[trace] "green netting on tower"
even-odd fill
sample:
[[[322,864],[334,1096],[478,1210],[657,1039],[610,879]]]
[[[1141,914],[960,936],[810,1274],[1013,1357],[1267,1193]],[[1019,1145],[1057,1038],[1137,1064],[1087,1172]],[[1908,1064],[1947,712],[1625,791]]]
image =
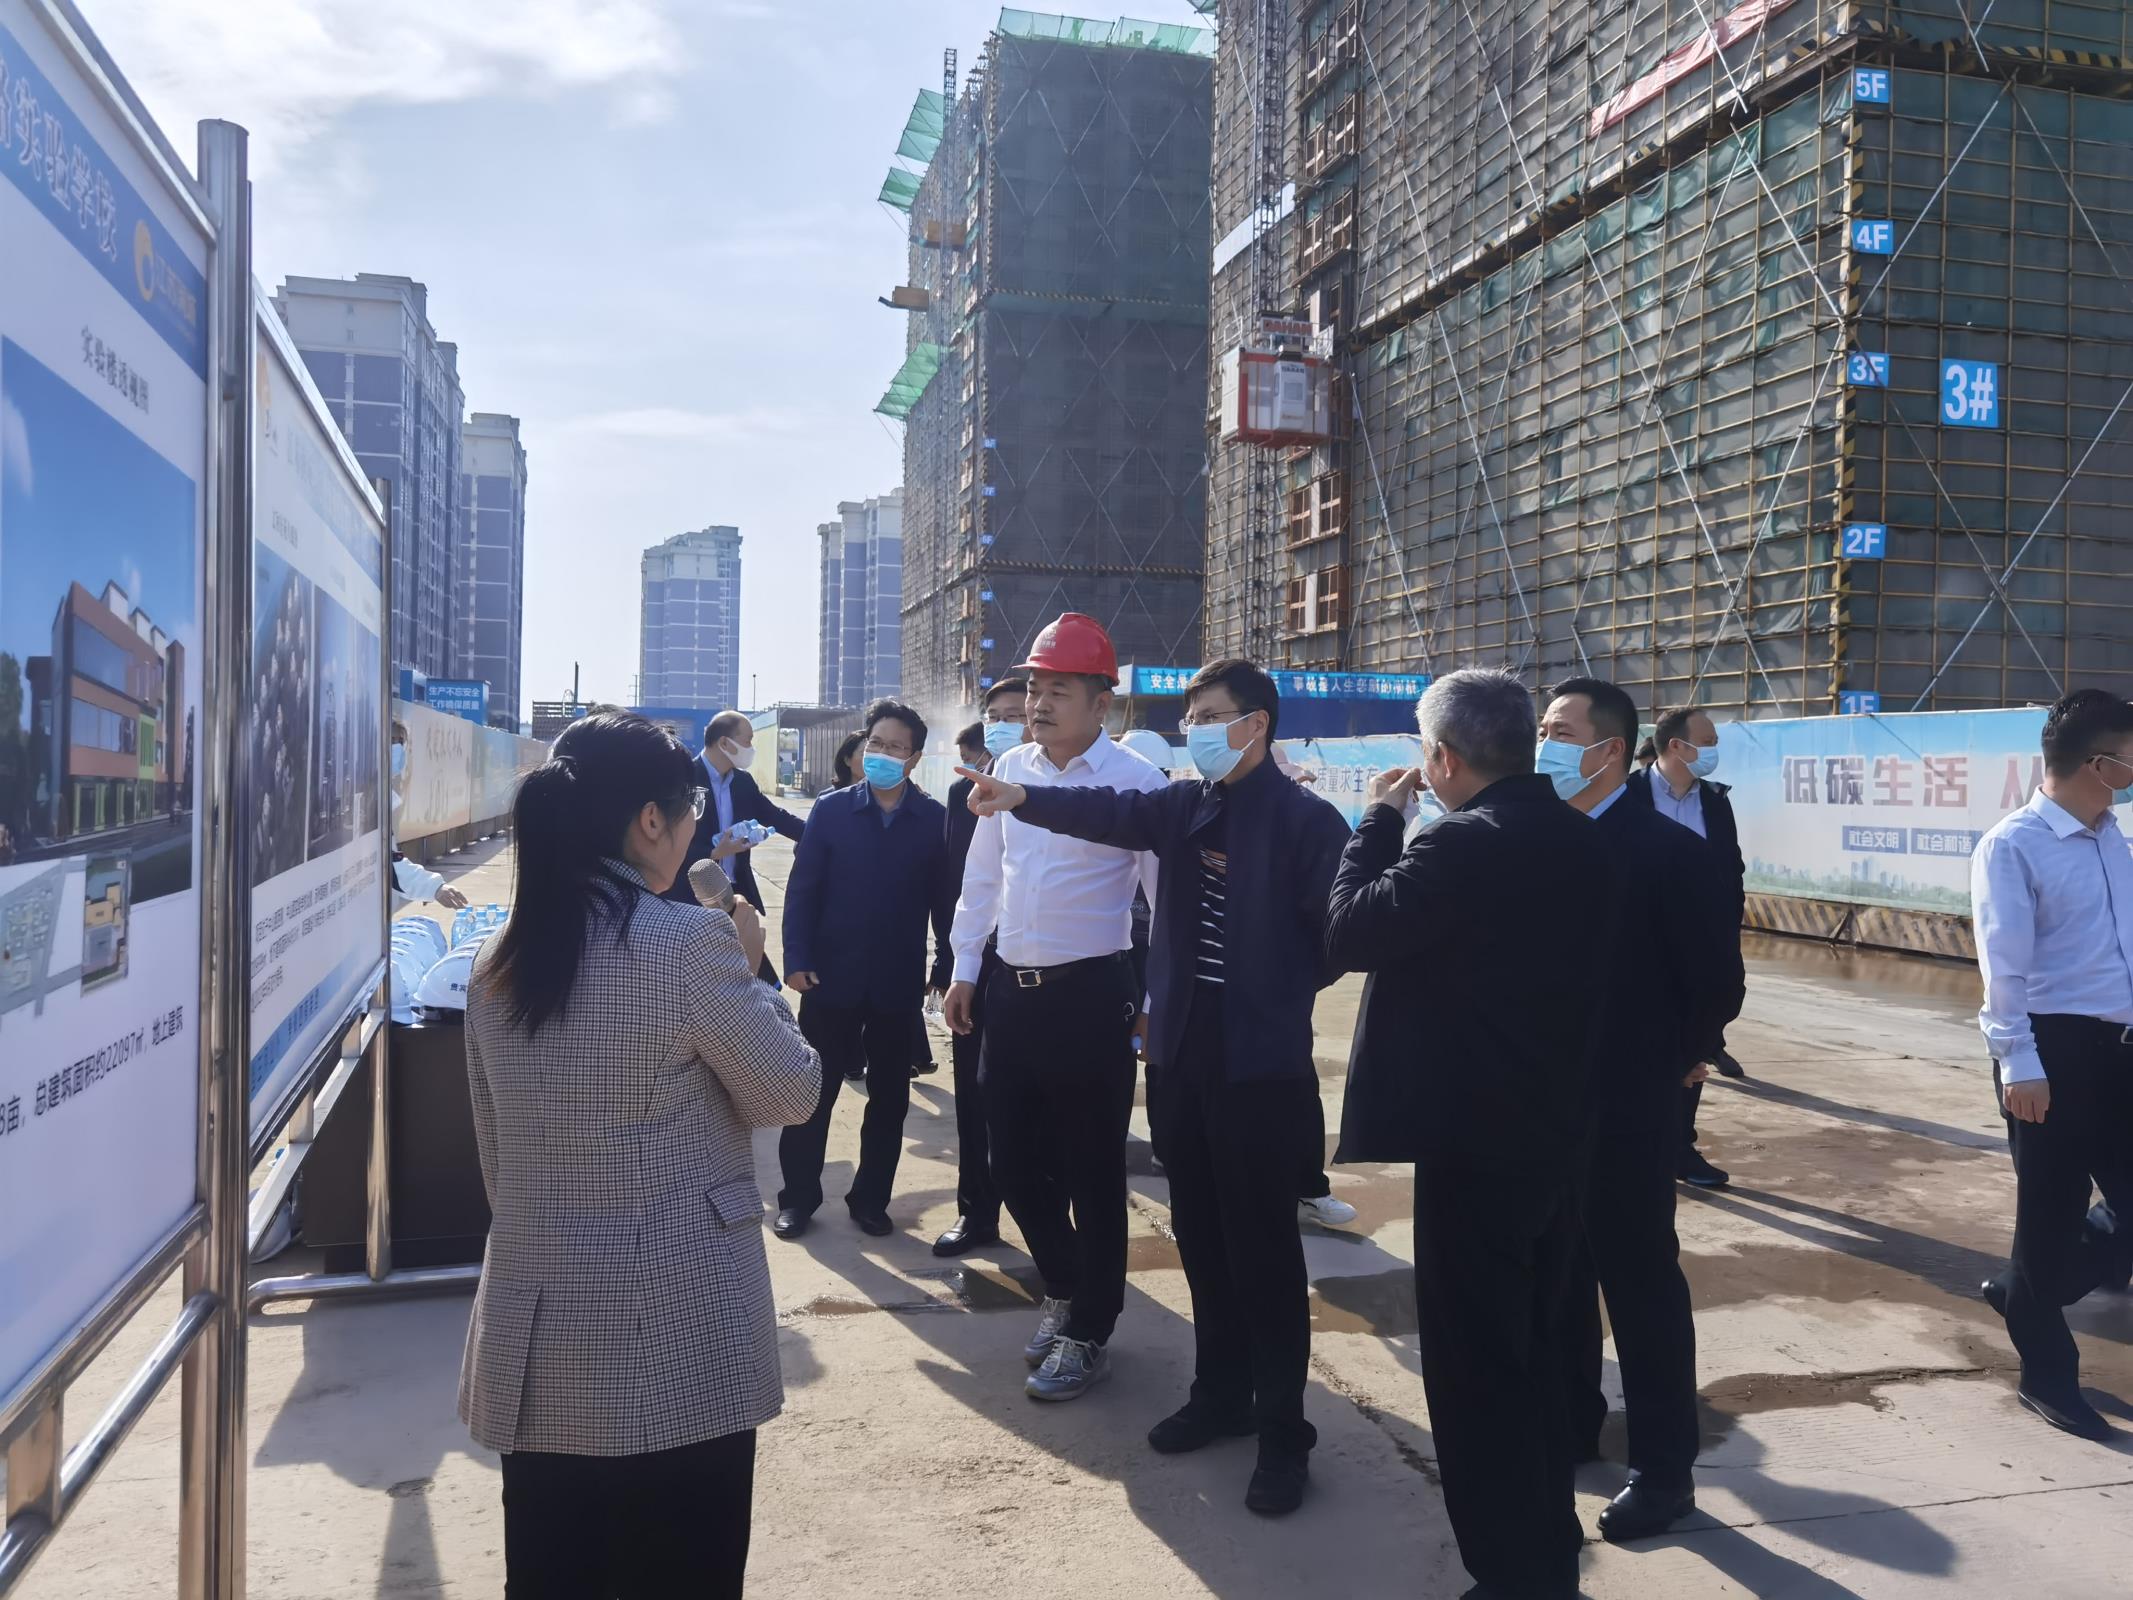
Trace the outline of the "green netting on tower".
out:
[[[881,400],[874,409],[878,413],[900,420],[905,418],[923,395],[938,371],[943,355],[941,346],[931,343],[920,343],[911,350]]]
[[[881,202],[909,212],[919,189],[922,175],[897,168],[890,168],[877,199]]]
[[[930,162],[944,134],[947,108],[945,99],[939,91],[921,89],[918,94],[897,149],[897,155],[922,162]]]
[[[1106,22],[1006,8],[1001,13],[997,31],[1004,35],[1031,40],[1053,40],[1090,46],[1108,46],[1159,50],[1196,56],[1213,57],[1216,37],[1212,30],[1183,24],[1163,24],[1128,18]]]

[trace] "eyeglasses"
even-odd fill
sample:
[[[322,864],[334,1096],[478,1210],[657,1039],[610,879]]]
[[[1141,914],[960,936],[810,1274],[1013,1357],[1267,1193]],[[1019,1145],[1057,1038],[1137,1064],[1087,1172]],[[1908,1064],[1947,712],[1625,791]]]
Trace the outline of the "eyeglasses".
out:
[[[1228,726],[1254,713],[1250,711],[1227,713],[1218,712],[1208,713],[1191,713],[1182,718],[1178,725],[1180,733],[1188,735],[1194,727]]]
[[[709,791],[706,786],[696,786],[689,791],[691,811],[694,818],[700,821],[706,813]]]
[[[863,747],[865,753],[885,755],[899,761],[909,760],[912,753],[909,749],[890,746],[870,738]]]

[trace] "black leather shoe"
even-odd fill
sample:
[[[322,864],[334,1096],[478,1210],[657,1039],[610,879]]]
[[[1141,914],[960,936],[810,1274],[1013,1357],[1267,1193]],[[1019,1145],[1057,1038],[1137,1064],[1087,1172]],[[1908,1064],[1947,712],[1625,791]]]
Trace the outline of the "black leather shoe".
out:
[[[852,1219],[862,1232],[873,1237],[889,1236],[894,1230],[890,1220],[884,1211],[863,1209],[856,1206],[849,1208]]]
[[[1301,1504],[1308,1475],[1308,1453],[1271,1450],[1263,1446],[1245,1498],[1246,1509],[1263,1516],[1281,1516],[1295,1511]]]
[[[796,1240],[806,1233],[811,1223],[812,1211],[798,1208],[784,1208],[777,1212],[772,1224],[772,1230],[776,1237],[785,1240]]]
[[[1713,1064],[1720,1075],[1727,1078],[1739,1079],[1745,1076],[1743,1066],[1726,1050],[1722,1048],[1716,1052]]]
[[[1982,1280],[1979,1291],[1981,1296],[1995,1312],[2004,1319],[2007,1313],[2007,1283],[2003,1274]]]
[[[996,1224],[974,1223],[968,1216],[961,1217],[934,1242],[931,1253],[937,1257],[954,1257],[972,1250],[998,1244],[1001,1240]]]
[[[1222,1438],[1251,1436],[1257,1432],[1256,1421],[1246,1413],[1226,1415],[1201,1410],[1189,1404],[1155,1424],[1148,1434],[1148,1443],[1160,1454],[1180,1454],[1195,1451]]]
[[[2114,1431],[2108,1421],[2077,1393],[2062,1394],[2047,1398],[2024,1385],[2017,1389],[2017,1400],[2026,1408],[2054,1427],[2085,1440],[2102,1443],[2112,1440]]]
[[[1677,1180],[1691,1186],[1703,1189],[1718,1189],[1726,1187],[1730,1181],[1730,1175],[1722,1169],[1717,1168],[1698,1152],[1690,1148],[1681,1158],[1677,1167]]]
[[[1651,1537],[1662,1533],[1696,1508],[1692,1486],[1665,1487],[1640,1477],[1632,1481],[1599,1513],[1598,1528],[1603,1539],[1616,1543]]]

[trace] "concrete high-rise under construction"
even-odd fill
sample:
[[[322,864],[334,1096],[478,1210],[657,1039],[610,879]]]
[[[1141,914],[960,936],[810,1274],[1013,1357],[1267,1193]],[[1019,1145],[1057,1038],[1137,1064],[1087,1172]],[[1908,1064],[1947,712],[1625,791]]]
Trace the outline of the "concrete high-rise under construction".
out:
[[[915,166],[893,168],[880,198],[910,215],[909,281],[888,298],[911,314],[906,359],[878,410],[905,421],[903,694],[927,708],[965,706],[1022,655],[1042,624],[1066,609],[1094,614],[1111,630],[1123,660],[1182,662],[1199,650],[1205,499],[1210,110],[1214,40],[1209,30],[1181,25],[1093,23],[1008,9],[968,79],[921,92],[898,152]]]
[[[1496,7],[1469,0],[1221,0],[1217,100],[1215,341],[1257,316],[1310,318],[1335,355],[1334,438],[1315,449],[1212,448],[1207,653],[1257,647],[1285,664],[1413,673],[1501,665],[1540,683],[1584,671],[1613,678],[1650,705],[1692,700],[1740,716],[1981,707],[2039,701],[2081,684],[2123,684],[2132,659],[2133,289],[2133,8],[1971,4],[1969,0],[1514,0]]]

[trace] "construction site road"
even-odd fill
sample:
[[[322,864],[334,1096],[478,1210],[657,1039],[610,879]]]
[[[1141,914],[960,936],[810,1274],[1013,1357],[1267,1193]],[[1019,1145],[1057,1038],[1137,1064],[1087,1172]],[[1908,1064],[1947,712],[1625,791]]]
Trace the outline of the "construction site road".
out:
[[[1619,1409],[1602,1438],[1607,1459],[1579,1471],[1584,1592],[1598,1600],[1828,1600],[1950,1594],[2092,1597],[2133,1592],[2132,1298],[2099,1294],[2073,1310],[2090,1395],[2122,1428],[2112,1445],[2090,1445],[2051,1431],[2016,1405],[2012,1349],[1976,1285],[2005,1258],[2013,1181],[1976,1026],[1974,970],[1758,938],[1750,944],[1747,1011],[1729,1039],[1748,1076],[1710,1083],[1702,1116],[1707,1153],[1734,1178],[1727,1191],[1680,1191],[1679,1232],[1695,1302],[1704,1431],[1695,1514],[1670,1536],[1628,1549],[1598,1543],[1593,1519],[1624,1479]],[[888,1238],[864,1237],[834,1201],[849,1180],[861,1107],[850,1095],[836,1109],[823,1213],[802,1241],[769,1240],[789,1403],[761,1433],[750,1593],[834,1600],[1029,1594],[1123,1597],[1458,1596],[1466,1586],[1443,1508],[1416,1354],[1410,1176],[1399,1169],[1334,1169],[1333,1190],[1360,1212],[1350,1229],[1306,1228],[1314,1331],[1308,1412],[1321,1434],[1304,1508],[1277,1522],[1244,1511],[1250,1442],[1158,1457],[1144,1434],[1185,1395],[1193,1357],[1188,1293],[1169,1230],[1167,1188],[1137,1109],[1131,1158],[1131,1279],[1110,1382],[1074,1405],[1034,1405],[1021,1390],[1036,1292],[1027,1256],[1012,1246],[946,1262],[929,1245],[955,1217],[956,1126],[946,1038],[936,1039],[939,1071],[916,1082]],[[250,1337],[250,1593],[274,1597],[497,1596],[504,1590],[497,1459],[471,1445],[453,1410],[468,1301],[458,1298],[287,1305],[254,1317]],[[173,1592],[179,1407],[174,1383],[19,1591],[30,1600],[130,1600]],[[78,1437],[168,1320],[152,1312],[125,1333],[70,1397],[66,1422]],[[1360,984],[1330,988],[1318,1006],[1318,1062],[1333,1127]],[[491,844],[442,865],[477,902],[508,896],[509,855]],[[773,928],[791,850],[781,841],[757,851]],[[778,1185],[774,1131],[757,1139],[758,1177],[767,1199]],[[303,1270],[300,1250],[263,1271]]]

